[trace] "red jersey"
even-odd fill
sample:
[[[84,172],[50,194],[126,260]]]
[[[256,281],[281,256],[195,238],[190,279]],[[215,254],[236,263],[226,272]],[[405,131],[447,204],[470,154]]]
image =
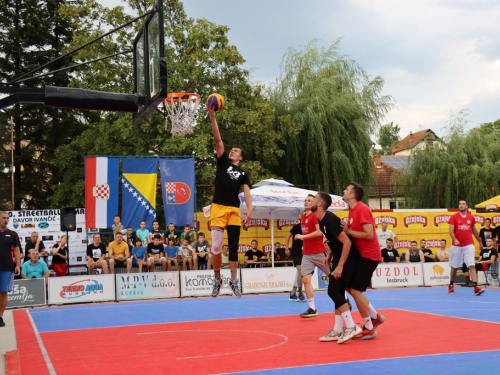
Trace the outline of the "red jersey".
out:
[[[351,239],[358,250],[360,256],[366,258],[376,261],[381,261],[381,251],[377,236],[373,216],[369,207],[362,202],[358,202],[355,207],[349,210],[348,225],[351,230],[363,232],[363,224],[371,224],[373,231],[373,238],[370,240],[351,237]]]
[[[312,237],[314,238],[303,239],[303,255],[308,255],[322,253],[326,251],[326,248],[323,241],[323,236]],[[307,217],[305,213],[301,217],[301,224],[302,234],[304,235],[312,233],[316,230],[316,225],[319,225],[319,222],[315,213],[311,212]]]
[[[454,234],[456,238],[460,243],[460,247],[469,245],[474,244],[472,234],[472,229],[475,224],[475,219],[470,213],[466,213],[464,218],[459,212],[450,217],[449,225],[454,225]]]

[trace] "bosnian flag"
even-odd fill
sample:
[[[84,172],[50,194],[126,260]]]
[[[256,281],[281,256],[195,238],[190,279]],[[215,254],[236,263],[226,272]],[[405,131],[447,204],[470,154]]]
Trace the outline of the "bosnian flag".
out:
[[[85,157],[85,219],[87,228],[111,228],[113,223],[114,216],[118,214],[119,168],[119,158],[95,157]]]

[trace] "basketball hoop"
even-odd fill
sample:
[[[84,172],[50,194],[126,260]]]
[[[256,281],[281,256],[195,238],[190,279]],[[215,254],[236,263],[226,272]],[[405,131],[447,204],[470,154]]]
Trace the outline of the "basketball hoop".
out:
[[[171,135],[185,135],[193,133],[194,120],[197,113],[201,98],[200,95],[193,93],[169,93],[164,102],[165,103],[166,117],[165,127],[167,130],[167,122],[169,119],[172,124]]]

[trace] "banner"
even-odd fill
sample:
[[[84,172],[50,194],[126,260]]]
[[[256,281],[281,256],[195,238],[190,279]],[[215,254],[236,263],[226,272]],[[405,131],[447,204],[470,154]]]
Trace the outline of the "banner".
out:
[[[156,198],[157,176],[157,168],[158,160],[155,158],[151,159],[145,158],[136,159],[130,158],[122,158],[122,223],[124,227],[131,226],[134,228],[138,228],[141,221],[146,221],[146,228],[151,228],[153,220],[156,220]]]
[[[244,294],[257,293],[284,292],[290,292],[293,287],[294,280],[296,276],[296,267],[280,267],[274,268],[266,267],[264,268],[246,268],[241,270],[243,291]]]
[[[180,294],[179,277],[178,272],[159,272],[155,273],[125,274],[116,274],[116,294],[117,300],[149,299],[160,298],[178,298]]]
[[[42,210],[8,211],[10,218],[8,228],[18,233],[23,254],[28,240],[30,242],[30,237],[33,232],[37,232],[44,245],[46,250],[50,253],[50,251],[55,244],[59,243],[61,236],[67,233],[60,231],[60,209],[44,209]],[[82,208],[76,208],[76,231],[68,233],[68,239],[69,261],[71,270],[75,270],[73,266],[81,266],[86,265],[86,248],[87,244],[85,218],[85,210]],[[48,265],[51,265],[52,256],[48,256]]]
[[[423,263],[383,263],[379,264],[372,277],[372,287],[375,288],[393,287],[414,286],[419,286],[424,285],[423,278]]]
[[[180,271],[181,285],[181,297],[192,297],[211,296],[214,274],[213,270],[202,270],[196,271]],[[220,291],[220,295],[232,295],[232,291],[229,289],[230,271],[229,269],[221,269],[221,277],[223,285]]]
[[[95,157],[85,157],[85,194],[86,222],[88,228],[111,228],[114,216],[118,214],[118,196],[119,158]]]
[[[424,282],[425,286],[442,286],[449,285],[450,281],[450,274],[451,268],[447,262],[430,262],[422,264],[424,277]]]
[[[46,305],[46,290],[45,279],[23,279],[21,280],[14,280],[13,291],[8,293],[8,297],[7,308],[29,307],[34,306]]]
[[[49,278],[48,289],[48,294],[49,304],[63,304],[105,301],[115,300],[115,275],[106,274],[100,275],[88,275],[80,276],[58,277],[53,277]]]
[[[177,226],[182,226],[186,224],[193,226],[195,195],[195,175],[194,158],[186,159],[160,159],[160,170],[163,199],[166,223],[173,223]]]

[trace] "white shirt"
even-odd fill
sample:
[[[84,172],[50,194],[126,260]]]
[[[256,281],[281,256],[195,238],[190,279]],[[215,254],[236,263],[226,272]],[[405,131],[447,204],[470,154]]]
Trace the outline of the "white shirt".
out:
[[[386,240],[389,238],[394,239],[394,237],[396,237],[395,233],[390,230],[382,231],[384,230],[380,229],[376,231],[377,238],[379,243],[380,249],[384,249],[386,246]]]

